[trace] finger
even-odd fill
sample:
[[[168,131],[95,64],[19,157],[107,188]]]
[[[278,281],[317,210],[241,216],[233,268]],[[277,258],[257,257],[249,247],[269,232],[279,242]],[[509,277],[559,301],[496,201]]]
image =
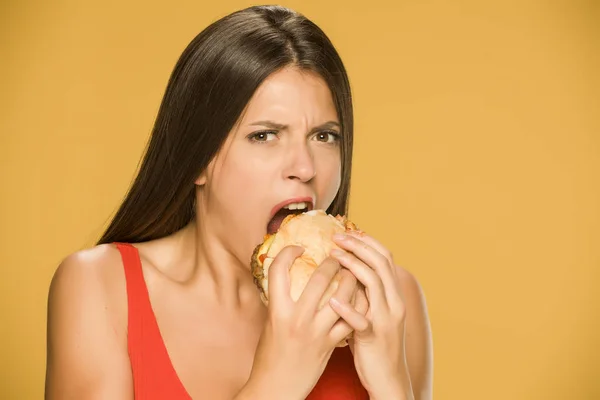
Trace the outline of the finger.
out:
[[[349,234],[344,234],[340,235],[335,235],[334,238],[335,242],[343,249],[352,253],[376,271],[384,279],[392,277],[393,271],[391,260],[391,258],[386,255],[388,252],[384,247],[383,250],[376,248],[381,246],[376,244],[373,246],[374,239],[367,236],[361,236]]]
[[[353,328],[343,319],[338,316],[337,320],[331,329],[328,334],[329,340],[331,346],[335,346],[344,340],[351,340],[353,332]]]
[[[339,281],[338,286],[335,292],[330,294],[329,298],[325,298],[325,305],[317,314],[315,318],[318,324],[328,330],[330,330],[332,326],[340,317],[328,304],[329,299],[331,296],[335,296],[345,301],[350,302],[355,294],[357,289],[357,279],[348,269],[342,269],[339,273]]]
[[[359,259],[354,254],[338,249],[334,249],[331,254],[340,262],[340,264],[352,272],[360,282],[364,285],[369,301],[370,307],[381,310],[387,310],[387,302],[386,295],[383,283],[381,279],[376,272]]]
[[[362,287],[357,290],[357,291],[355,295],[354,307],[356,311],[363,315],[365,315],[368,319],[369,317],[369,304],[365,291],[366,290]]]
[[[349,231],[347,234],[357,238],[361,240],[373,248],[380,253],[389,261],[390,265],[394,266],[394,262],[392,253],[380,242],[371,236],[367,235],[363,233],[353,231]]]
[[[387,299],[394,299],[398,292],[398,288],[394,268],[387,257],[379,251],[363,240],[366,236],[363,238],[359,238],[353,235],[343,235],[341,236],[336,236],[334,240],[343,249],[353,254],[364,263],[375,271],[382,280],[385,293]]]
[[[352,335],[352,337],[348,339],[348,345],[352,355],[354,356],[354,349],[355,341],[354,343],[354,338]]]
[[[394,277],[395,289],[399,296],[401,301],[404,302],[403,294],[401,290],[398,272],[398,268],[393,259],[392,253],[380,242],[372,237],[360,232],[351,231],[347,233],[362,240],[387,258],[390,264],[392,274]]]
[[[314,271],[311,275],[297,302],[299,311],[301,309],[303,313],[307,313],[311,319],[317,311],[322,298],[335,276],[341,267],[338,261],[331,257],[324,260]]]
[[[289,269],[296,259],[303,254],[304,248],[297,246],[286,246],[280,251],[268,267],[268,272],[267,291],[269,298],[270,308],[274,309],[278,307],[288,307],[292,302],[290,294],[290,288]]]
[[[369,320],[363,315],[356,310],[354,308],[351,304],[345,301],[340,300],[333,296],[330,300],[330,304],[333,310],[337,312],[340,317],[356,332],[354,333],[364,334],[370,332],[372,326]]]

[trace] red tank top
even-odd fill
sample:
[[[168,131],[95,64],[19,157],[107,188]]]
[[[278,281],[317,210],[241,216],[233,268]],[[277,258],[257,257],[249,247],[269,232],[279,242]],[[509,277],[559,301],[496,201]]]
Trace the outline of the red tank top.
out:
[[[163,341],[150,301],[138,251],[133,245],[124,243],[115,243],[122,257],[125,272],[128,303],[128,350],[132,370],[135,400],[192,400],[190,396],[177,375]],[[347,346],[335,350],[322,376],[306,400],[368,400],[368,394],[361,384],[355,369],[351,352]]]

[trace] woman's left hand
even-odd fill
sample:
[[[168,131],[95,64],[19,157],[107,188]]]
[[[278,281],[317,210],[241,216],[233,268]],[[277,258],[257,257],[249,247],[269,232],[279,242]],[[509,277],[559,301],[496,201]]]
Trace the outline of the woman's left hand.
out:
[[[334,298],[330,299],[330,305],[354,330],[353,337],[349,344],[354,357],[355,366],[362,384],[369,393],[371,399],[413,399],[405,351],[405,323],[406,309],[395,265],[390,252],[380,243],[371,237],[361,232],[355,232],[340,236],[335,236],[334,241],[342,250],[334,250],[332,254],[342,266],[350,270],[365,287],[364,292],[358,291],[355,306]]]

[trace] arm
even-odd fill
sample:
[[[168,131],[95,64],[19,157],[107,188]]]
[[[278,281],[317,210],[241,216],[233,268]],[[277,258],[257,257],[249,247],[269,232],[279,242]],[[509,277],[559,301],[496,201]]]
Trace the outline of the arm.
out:
[[[397,266],[397,272],[404,297],[406,306],[406,327],[405,338],[406,355],[411,385],[414,395],[414,400],[431,400],[433,397],[433,353],[432,336],[425,298],[421,287],[415,277],[407,271]]]
[[[117,274],[118,264],[111,263],[110,249],[102,248],[96,248],[71,255],[60,264],[51,282],[48,299],[47,344],[47,364],[45,394],[45,400],[98,400],[102,399],[121,400],[133,399],[131,370],[127,350],[126,331],[126,297],[123,276],[120,280]]]

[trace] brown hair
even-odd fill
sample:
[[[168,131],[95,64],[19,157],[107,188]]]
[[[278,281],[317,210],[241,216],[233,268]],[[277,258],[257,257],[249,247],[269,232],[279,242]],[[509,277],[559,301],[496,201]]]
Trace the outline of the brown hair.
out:
[[[98,243],[123,242],[141,242],[166,236],[180,230],[195,217],[195,180],[217,153],[257,88],[268,76],[286,66],[290,65],[319,74],[326,82],[332,93],[342,130],[342,184],[328,211],[334,214],[347,214],[352,157],[353,133],[353,111],[350,86],[345,68],[335,48],[321,29],[301,14],[279,6],[254,6],[230,14],[213,23],[196,36],[182,53],[171,75],[138,173],[125,198]]]

